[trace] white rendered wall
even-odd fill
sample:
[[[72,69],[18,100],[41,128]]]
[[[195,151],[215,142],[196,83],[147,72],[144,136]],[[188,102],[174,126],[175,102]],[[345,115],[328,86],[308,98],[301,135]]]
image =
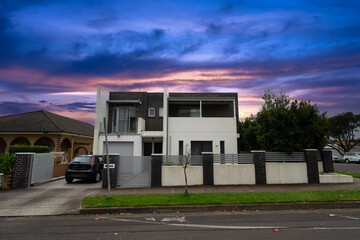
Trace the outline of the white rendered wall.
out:
[[[324,172],[323,166],[323,162],[322,161],[318,161],[318,169],[319,173],[322,172]]]
[[[187,145],[189,150],[191,149],[190,142],[193,141],[213,141],[213,154],[220,154],[220,141],[225,141],[225,154],[237,154],[237,145],[236,118],[216,118],[194,117],[189,117],[185,118],[179,117],[169,117],[168,122],[169,136],[168,143],[170,147],[169,150],[169,155],[179,155],[179,141],[184,141],[184,149]]]
[[[133,155],[136,156],[142,156],[142,139],[141,135],[125,135],[109,134],[108,137],[108,142],[132,142],[133,144]],[[99,153],[97,154],[102,154],[103,152],[103,146],[105,141],[105,137],[106,136],[103,135],[99,136],[99,140],[98,149]]]
[[[162,186],[184,186],[185,182],[184,171],[182,166],[162,166]],[[187,168],[187,172],[188,186],[193,185],[202,185],[203,183],[203,167],[201,166],[191,166]]]
[[[268,163],[270,162],[266,163],[266,176],[267,184],[291,184],[304,183],[308,183],[307,170],[306,163],[279,163],[273,162],[275,163]]]
[[[214,185],[254,185],[256,184],[255,175],[255,166],[252,164],[214,164]]]
[[[321,174],[319,175],[320,179],[320,183],[353,183],[353,177],[351,176],[339,174],[333,173],[328,173],[324,174]]]
[[[102,147],[103,145],[102,140],[99,144],[99,135],[100,127],[103,121],[104,117],[107,118],[108,116],[108,109],[107,100],[109,100],[109,91],[105,88],[100,85],[98,85],[97,92],[96,109],[95,120],[94,133],[93,154],[102,154]]]

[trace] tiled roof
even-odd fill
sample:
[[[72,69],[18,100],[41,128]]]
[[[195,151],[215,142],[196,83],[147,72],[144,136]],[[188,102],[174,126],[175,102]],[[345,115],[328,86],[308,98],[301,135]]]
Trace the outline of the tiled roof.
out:
[[[65,133],[78,134],[88,136],[93,136],[94,132],[94,126],[90,124],[49,112],[41,110],[42,111],[37,111],[11,115],[0,117],[0,132],[54,132]]]

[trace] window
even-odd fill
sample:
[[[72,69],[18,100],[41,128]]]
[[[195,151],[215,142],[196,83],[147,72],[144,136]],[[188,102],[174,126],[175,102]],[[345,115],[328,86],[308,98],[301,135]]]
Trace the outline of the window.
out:
[[[179,155],[182,156],[183,154],[183,141],[179,141]]]
[[[155,107],[149,107],[148,110],[148,117],[155,117]]]
[[[191,154],[194,155],[201,155],[203,151],[204,152],[212,152],[212,141],[191,141]]]
[[[200,117],[200,108],[179,108],[179,117]]]
[[[151,156],[153,154],[161,154],[162,152],[162,142],[144,142],[144,152],[144,156]]]
[[[154,153],[157,154],[161,154],[162,152],[162,142],[154,142]]]
[[[136,108],[134,107],[116,107],[113,109],[112,128],[112,133],[126,133],[131,132],[135,133],[137,129]]]
[[[225,142],[224,141],[220,141],[220,154],[225,154]]]
[[[163,108],[161,106],[159,109],[159,117],[163,117]]]
[[[200,112],[200,101],[170,101],[169,104],[169,114],[168,112],[169,117],[199,117],[201,116]]]

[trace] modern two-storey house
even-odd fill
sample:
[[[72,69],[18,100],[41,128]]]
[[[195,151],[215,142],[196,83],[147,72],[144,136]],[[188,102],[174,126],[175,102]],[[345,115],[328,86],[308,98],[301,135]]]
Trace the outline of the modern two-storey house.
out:
[[[118,153],[123,156],[149,156],[153,154],[174,155],[184,155],[187,151],[194,155],[199,155],[204,152],[211,152],[215,154],[238,154],[237,144],[238,132],[237,126],[238,120],[238,102],[237,93],[171,93],[165,88],[163,93],[133,92],[110,92],[99,84],[97,93],[95,129],[93,154],[105,154],[104,118],[107,125],[109,153]]]

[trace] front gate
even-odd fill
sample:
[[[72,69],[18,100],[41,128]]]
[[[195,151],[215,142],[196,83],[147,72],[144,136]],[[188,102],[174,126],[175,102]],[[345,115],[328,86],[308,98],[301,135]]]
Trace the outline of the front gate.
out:
[[[120,162],[118,168],[118,181],[117,185],[123,188],[151,187],[151,156],[120,156]]]
[[[54,153],[37,153],[32,155],[31,168],[31,179],[30,183],[32,184],[46,181],[52,179],[53,175],[54,159]]]

